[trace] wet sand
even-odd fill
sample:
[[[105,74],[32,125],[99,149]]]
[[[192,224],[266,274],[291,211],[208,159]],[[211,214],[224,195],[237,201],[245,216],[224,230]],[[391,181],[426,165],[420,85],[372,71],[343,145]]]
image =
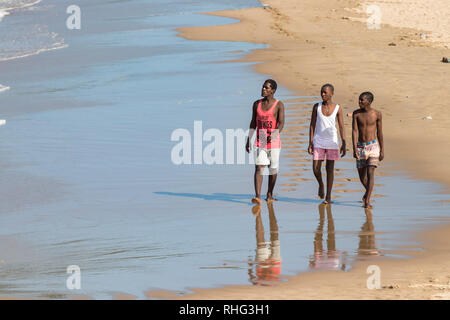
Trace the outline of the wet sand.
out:
[[[274,0],[265,2],[271,7],[209,13],[239,19],[239,23],[223,26],[181,29],[181,36],[194,40],[242,41],[269,44],[268,48],[255,51],[243,61],[262,62],[255,66],[256,71],[269,75],[291,90],[314,95],[318,93],[322,84],[328,82],[333,83],[336,88],[334,100],[342,106],[346,114],[357,108],[357,97],[362,91],[371,90],[375,96],[374,107],[383,112],[383,124],[387,157],[384,163],[389,164],[390,170],[378,170],[378,176],[398,175],[397,170],[407,170],[407,174],[417,178],[442,183],[448,192],[450,184],[449,169],[441,159],[446,159],[450,152],[441,146],[449,145],[448,130],[450,118],[444,111],[444,102],[449,96],[447,86],[449,66],[439,62],[442,57],[448,55],[448,40],[442,36],[440,43],[420,37],[421,30],[413,29],[411,23],[392,26],[384,24],[380,30],[370,30],[357,19],[367,19],[366,14],[357,14],[357,1],[304,1],[300,4]],[[450,299],[450,255],[446,249],[449,238],[448,220],[444,219],[440,228],[418,233],[414,239],[423,242],[423,250],[414,253],[412,259],[385,259],[376,261],[382,272],[382,290],[368,290],[366,284],[368,276],[366,267],[375,263],[371,260],[357,263],[354,269],[344,273],[335,271],[313,272],[304,273],[274,287],[229,286],[212,290],[194,289],[194,294],[182,296],[182,299]],[[436,2],[432,11],[428,10],[426,14],[448,12],[448,3]],[[290,161],[307,162],[302,157],[304,149],[294,153],[288,148]],[[290,172],[281,175],[293,181],[303,181],[299,173]],[[338,183],[356,183],[359,179],[351,178],[335,178]],[[350,119],[346,118],[346,136],[351,145]],[[346,187],[341,192],[351,194],[359,189]],[[300,106],[295,111],[304,110],[308,112],[312,107]],[[392,10],[385,23],[392,22]],[[437,36],[443,30],[433,30]],[[426,23],[435,18],[427,16]],[[376,199],[387,195],[374,195]],[[427,24],[427,28],[433,28],[433,24]],[[433,120],[425,119],[431,115]],[[295,116],[303,115],[300,111]],[[399,6],[405,5],[400,1]]]
[[[450,272],[450,254],[447,249],[450,227],[446,226],[416,235],[425,242],[424,251],[416,254],[413,259],[407,261],[390,259],[380,260],[375,263],[381,270],[381,289],[367,289],[366,283],[370,274],[366,273],[368,266],[375,265],[373,261],[360,262],[351,270],[347,272],[331,271],[311,272],[303,273],[297,276],[289,277],[289,281],[270,287],[240,286],[229,286],[212,290],[196,289],[194,294],[182,296],[176,299],[197,300],[217,299],[222,300],[231,299],[272,300],[297,299],[361,300],[384,299],[401,300],[405,299],[436,300],[450,300]],[[175,298],[167,295],[159,295],[155,293],[150,297],[165,299]]]

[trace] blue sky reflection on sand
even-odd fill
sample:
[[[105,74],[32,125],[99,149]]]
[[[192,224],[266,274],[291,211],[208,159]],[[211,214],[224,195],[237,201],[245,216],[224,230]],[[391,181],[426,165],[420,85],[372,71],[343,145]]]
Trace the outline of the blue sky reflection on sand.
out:
[[[178,128],[192,129],[194,120],[203,120],[204,129],[248,128],[251,102],[259,97],[262,81],[268,77],[254,73],[249,63],[223,64],[205,63],[241,57],[249,51],[263,46],[238,43],[188,41],[177,37],[171,28],[183,25],[226,23],[229,19],[178,14],[176,26],[168,15],[147,20],[139,15],[139,27],[146,23],[155,27],[148,35],[148,56],[142,52],[119,52],[118,47],[142,45],[142,33],[116,31],[106,36],[98,25],[98,39],[94,33],[67,39],[70,46],[67,50],[50,54],[74,56],[74,62],[55,77],[50,66],[43,81],[35,73],[27,80],[26,69],[7,93],[11,102],[25,95],[28,100],[54,98],[88,102],[91,107],[67,109],[20,115],[8,119],[7,126],[1,128],[0,150],[5,157],[4,175],[34,177],[20,182],[22,187],[36,183],[36,187],[22,189],[21,203],[4,202],[0,208],[0,234],[10,240],[0,243],[2,281],[1,296],[64,297],[75,293],[65,289],[66,267],[75,263],[82,269],[82,289],[74,294],[84,294],[97,298],[111,298],[109,292],[118,291],[142,297],[145,291],[158,288],[186,292],[188,287],[211,287],[254,282],[258,274],[256,260],[257,242],[271,242],[268,208],[264,203],[259,218],[252,215],[253,165],[175,166],[170,162],[170,151],[176,143],[170,141],[171,132]],[[361,193],[339,193],[332,210],[334,232],[329,228],[330,214],[319,210],[320,201],[315,198],[317,188],[314,181],[299,181],[295,191],[282,191],[293,177],[282,176],[293,171],[292,158],[284,157],[290,150],[284,148],[277,190],[279,201],[273,204],[273,214],[277,222],[282,275],[291,275],[307,270],[321,258],[320,248],[337,250],[322,260],[328,266],[343,265],[347,271],[353,260],[365,258],[358,249],[361,243],[373,244],[381,255],[403,256],[394,251],[408,245],[410,251],[421,245],[410,241],[407,232],[433,222],[432,217],[445,216],[448,210],[437,202],[439,186],[398,176],[377,176],[375,193],[387,196],[375,199],[372,225],[358,202]],[[105,46],[118,50],[111,60],[81,57],[74,54],[85,46],[90,53],[103,52]],[[340,162],[336,167],[344,170],[342,177],[356,178],[353,162]],[[219,9],[220,4],[203,6],[201,1],[194,1],[200,11]],[[296,97],[281,87],[277,96],[285,101]],[[358,182],[347,182],[347,189],[361,189]],[[312,179],[312,172],[304,171],[300,178]],[[314,97],[305,97],[304,102],[310,107]],[[18,257],[9,248],[26,253]],[[43,194],[50,200],[37,202]],[[47,190],[47,184],[59,187]],[[165,44],[169,50],[165,52],[161,49]]]

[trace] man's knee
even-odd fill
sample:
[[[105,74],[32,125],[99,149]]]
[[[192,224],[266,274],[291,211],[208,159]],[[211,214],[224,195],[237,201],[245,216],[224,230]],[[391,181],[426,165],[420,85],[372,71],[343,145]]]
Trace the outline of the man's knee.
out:
[[[318,175],[319,174],[321,173],[321,168],[320,164],[316,163],[313,163],[313,170],[314,174]]]
[[[265,166],[255,166],[255,174],[262,174]]]
[[[333,170],[334,168],[334,164],[336,163],[332,160],[327,160],[326,165],[326,169],[329,170]]]

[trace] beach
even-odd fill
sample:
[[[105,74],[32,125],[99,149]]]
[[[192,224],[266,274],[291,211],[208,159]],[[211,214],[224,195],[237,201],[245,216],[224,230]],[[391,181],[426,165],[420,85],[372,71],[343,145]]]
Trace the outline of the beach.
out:
[[[265,10],[257,0],[171,1],[161,0],[79,1],[83,19],[80,31],[66,28],[68,0],[0,0],[0,25],[5,31],[0,47],[0,88],[1,118],[7,121],[0,129],[0,170],[0,272],[3,276],[0,297],[19,299],[292,299],[375,298],[448,298],[448,258],[444,252],[448,219],[448,169],[440,159],[449,151],[445,148],[448,117],[439,113],[448,94],[438,83],[448,79],[448,65],[438,62],[447,52],[444,31],[403,29],[383,24],[380,30],[365,30],[363,8],[352,1],[307,1],[293,5],[271,0]],[[382,110],[386,145],[386,159],[377,171],[372,211],[361,207],[362,191],[350,152],[337,164],[332,206],[325,207],[317,197],[317,186],[306,149],[310,113],[313,105],[320,100],[319,89],[327,81],[336,86],[335,99],[347,113],[357,108],[357,94],[369,89],[375,94],[374,108]],[[261,84],[271,76],[280,84],[275,95],[286,105],[287,124],[283,133],[283,150],[273,206],[263,204],[259,215],[251,203],[254,166],[244,151],[244,143],[237,138],[228,139],[226,130],[247,130],[252,102],[260,98]],[[375,264],[381,268],[383,290],[367,290],[366,266]],[[68,267],[76,265],[81,269],[81,289],[67,288]],[[348,149],[350,145],[350,118],[345,118]],[[180,142],[188,142],[180,164]],[[245,155],[245,163],[236,163],[240,153]],[[344,293],[340,298],[332,295],[337,289]]]
[[[448,48],[434,47],[434,42],[421,39],[419,30],[408,28],[396,28],[383,24],[380,30],[370,30],[363,22],[351,21],[351,17],[362,18],[348,9],[356,7],[358,1],[305,1],[296,5],[280,1],[269,1],[270,9],[257,8],[238,11],[215,12],[211,14],[235,18],[242,21],[228,26],[181,29],[181,36],[191,39],[206,40],[243,41],[268,44],[269,48],[255,51],[245,60],[264,62],[256,65],[255,70],[281,80],[282,84],[293,91],[300,89],[317,95],[323,82],[331,82],[336,86],[335,100],[340,101],[346,111],[350,112],[358,108],[357,99],[360,93],[370,89],[375,95],[374,108],[382,111],[388,157],[399,162],[399,168],[406,169],[415,176],[449,185],[450,179],[446,165],[439,159],[448,157],[447,150],[440,147],[449,143],[448,137],[445,133],[449,125],[449,116],[444,113],[444,102],[449,93],[446,86],[448,79],[448,64],[440,63],[441,58],[449,55]],[[441,2],[442,8],[430,20],[442,18],[449,9],[448,3]],[[425,118],[429,116],[433,118],[429,121]],[[348,128],[351,123],[346,121]]]
[[[333,83],[336,88],[334,100],[339,102],[347,113],[358,108],[357,101],[359,93],[369,90],[375,94],[374,108],[382,111],[387,163],[392,163],[394,172],[405,172],[414,178],[439,182],[444,186],[443,192],[448,193],[450,182],[449,170],[442,159],[447,157],[449,151],[441,146],[449,146],[448,130],[450,117],[444,112],[444,104],[449,95],[447,85],[449,72],[448,65],[440,62],[441,58],[449,55],[449,43],[446,25],[450,6],[446,1],[435,1],[431,6],[425,1],[370,2],[363,5],[379,4],[383,14],[380,29],[371,29],[366,26],[367,15],[358,1],[305,1],[298,3],[279,1],[265,1],[266,7],[234,11],[214,12],[208,14],[237,18],[239,23],[225,26],[180,29],[182,37],[194,40],[244,41],[267,44],[268,48],[255,51],[243,60],[260,62],[255,67],[256,71],[272,77],[294,92],[317,94],[322,83]],[[383,272],[385,289],[369,291],[365,284],[367,264],[363,264],[348,273],[337,273],[303,274],[276,288],[232,287],[210,291],[197,290],[195,294],[183,298],[202,299],[417,299],[448,299],[449,257],[442,249],[448,238],[445,226],[440,232],[434,231],[426,234],[427,248],[417,257],[407,262],[401,261],[379,262]],[[350,134],[351,120],[346,118],[346,132]]]

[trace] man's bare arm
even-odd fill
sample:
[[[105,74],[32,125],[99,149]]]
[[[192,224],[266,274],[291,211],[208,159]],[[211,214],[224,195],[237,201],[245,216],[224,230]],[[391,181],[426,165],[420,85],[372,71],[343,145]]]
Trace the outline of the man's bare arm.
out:
[[[352,119],[352,137],[353,153],[353,157],[357,159],[359,159],[359,155],[357,151],[357,138],[358,134],[357,117],[357,113],[355,112],[353,112]]]
[[[253,105],[252,114],[252,118],[249,127],[249,134],[246,145],[246,150],[249,154],[250,150],[250,140],[252,139],[254,132],[256,128],[256,119],[257,111],[258,101],[255,101]]]
[[[312,111],[310,124],[309,133],[309,140],[308,153],[311,154],[313,153],[313,141],[316,123],[317,116],[317,112],[318,104],[315,104]]]
[[[381,162],[384,158],[384,144],[382,126],[382,116],[381,112],[378,111],[377,114],[377,124],[376,122],[377,128],[377,136],[380,147],[380,160]]]
[[[343,116],[342,108],[339,108],[337,116],[338,118],[338,122],[339,130],[341,138],[342,144],[340,152],[341,152],[341,157],[344,157],[346,153],[346,147],[345,132]]]
[[[278,132],[281,133],[284,127],[285,123],[285,109],[284,104],[280,101],[279,100],[278,109],[277,124]]]

